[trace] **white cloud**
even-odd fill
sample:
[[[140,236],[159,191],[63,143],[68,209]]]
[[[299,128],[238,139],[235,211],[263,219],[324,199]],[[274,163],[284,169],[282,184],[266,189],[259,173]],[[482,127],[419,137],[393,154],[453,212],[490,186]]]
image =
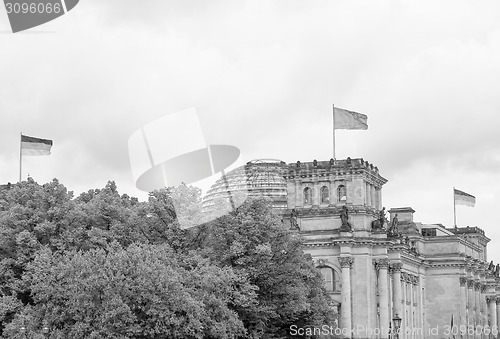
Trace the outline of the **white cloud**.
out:
[[[368,131],[337,131],[337,154],[339,158],[362,157],[379,167],[381,174],[390,180],[383,191],[386,207],[412,206],[416,211],[416,220],[452,224],[451,187],[456,186],[478,197],[476,207],[457,210],[460,223],[483,227],[495,244],[499,242],[492,212],[500,192],[499,167],[500,141],[497,130],[500,105],[497,99],[500,75],[500,3],[491,0],[475,3],[467,1],[376,1],[209,1],[96,1],[86,0],[66,15],[34,31],[55,32],[44,34],[0,34],[0,143],[0,182],[17,181],[19,132],[55,140],[53,156],[27,160],[25,168],[39,181],[51,180],[55,176],[70,189],[78,191],[104,186],[107,180],[116,180],[120,190],[132,195],[143,194],[134,189],[127,148],[127,140],[133,131],[153,120],[188,107],[197,107],[207,142],[236,145],[247,158],[278,158],[288,162],[326,160],[332,157],[331,104],[368,114]],[[6,15],[0,15],[0,30],[8,27]],[[491,247],[490,256],[500,258],[500,252]]]

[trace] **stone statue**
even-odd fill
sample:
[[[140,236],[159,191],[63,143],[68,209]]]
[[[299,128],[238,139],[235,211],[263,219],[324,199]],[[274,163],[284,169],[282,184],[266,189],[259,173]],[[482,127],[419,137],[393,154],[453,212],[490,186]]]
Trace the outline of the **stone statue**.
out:
[[[385,211],[385,207],[383,207],[382,210],[380,210],[378,214],[378,218],[372,221],[372,229],[377,230],[377,229],[384,230],[386,230],[385,229],[384,225],[387,224],[387,220],[385,216],[386,212]]]
[[[500,276],[500,264],[498,264],[495,266],[495,270],[494,275],[498,277]]]
[[[398,227],[397,229],[398,221],[398,214],[395,214],[394,218],[393,219],[390,227],[388,231],[390,232],[387,232],[391,235],[394,235],[398,233]],[[385,217],[384,218],[385,220]]]
[[[383,228],[384,228],[384,225],[386,221],[386,216],[385,218],[386,213],[385,211],[385,207],[383,207],[381,211],[379,213],[379,217],[380,227]]]
[[[297,220],[298,212],[294,209],[292,209],[290,219],[291,226],[290,229],[293,230],[300,230]]]
[[[340,217],[342,224],[341,228],[347,228],[350,230],[351,230],[351,226],[348,220],[349,219],[348,210],[346,206],[343,206],[342,209],[340,216]]]
[[[395,214],[395,215],[392,222],[392,228],[397,228],[398,220],[398,214]]]
[[[488,270],[492,272],[493,272],[494,268],[494,266],[493,261],[491,261],[488,267]]]

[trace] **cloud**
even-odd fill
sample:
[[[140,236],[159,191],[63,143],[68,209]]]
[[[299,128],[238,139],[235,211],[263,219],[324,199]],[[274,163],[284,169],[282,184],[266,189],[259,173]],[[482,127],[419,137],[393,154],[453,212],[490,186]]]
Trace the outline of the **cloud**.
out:
[[[56,176],[71,189],[80,190],[102,186],[110,179],[115,179],[121,191],[136,195],[128,158],[127,141],[131,133],[146,124],[167,114],[191,107],[197,107],[207,143],[236,145],[247,158],[277,158],[288,162],[326,160],[332,157],[332,104],[368,115],[368,131],[336,131],[337,158],[361,157],[376,165],[390,181],[383,190],[387,207],[413,206],[422,221],[450,223],[450,190],[455,185],[479,197],[475,209],[460,209],[460,222],[477,223],[492,232],[492,209],[500,191],[498,183],[500,144],[497,131],[499,104],[497,98],[500,76],[500,3],[493,1],[474,3],[462,1],[425,2],[361,1],[155,1],[140,2],[111,0],[99,1],[82,1],[69,13],[43,27],[52,34],[0,34],[0,109],[2,120],[0,127],[0,182],[17,180],[19,132],[55,140],[53,156],[26,160],[26,171],[43,181]],[[0,16],[0,27],[5,27],[6,16]]]

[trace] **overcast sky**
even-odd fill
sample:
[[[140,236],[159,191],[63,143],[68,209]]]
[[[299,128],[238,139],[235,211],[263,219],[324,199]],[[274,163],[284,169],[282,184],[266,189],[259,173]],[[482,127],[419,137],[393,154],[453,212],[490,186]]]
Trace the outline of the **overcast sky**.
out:
[[[500,1],[488,1],[248,1],[82,0],[71,12],[51,22],[22,33],[11,34],[5,9],[0,8],[0,183],[17,181],[19,168],[19,133],[54,140],[52,156],[44,157],[24,157],[23,179],[29,174],[40,184],[56,178],[77,194],[92,188],[102,188],[108,180],[116,180],[120,192],[143,198],[145,194],[135,189],[128,154],[128,137],[142,126],[167,114],[196,106],[207,143],[233,145],[239,148],[245,161],[260,158],[276,158],[287,162],[325,160],[332,158],[332,105],[367,114],[369,128],[365,131],[337,131],[337,158],[360,157],[376,165],[388,181],[382,192],[386,208],[412,206],[417,221],[453,226],[453,186],[477,197],[476,207],[457,206],[458,226],[480,226],[490,238],[489,257],[500,263],[500,228],[496,213],[500,200],[500,92]]]

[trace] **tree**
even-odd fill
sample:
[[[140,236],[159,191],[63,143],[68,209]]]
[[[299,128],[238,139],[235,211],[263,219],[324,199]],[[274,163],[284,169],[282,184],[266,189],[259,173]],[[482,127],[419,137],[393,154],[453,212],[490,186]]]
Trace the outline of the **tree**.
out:
[[[72,192],[68,192],[66,188],[55,179],[51,182],[42,186],[36,183],[31,177],[28,180],[14,185],[9,189],[0,190],[0,311],[0,335],[5,323],[11,320],[21,304],[28,304],[32,302],[29,286],[22,285],[21,279],[28,265],[34,258],[38,249],[43,245],[51,245],[58,233],[60,224],[72,204]]]
[[[300,238],[286,230],[268,202],[262,199],[250,199],[236,209],[224,210],[225,215],[218,218],[201,211],[201,193],[198,189],[184,185],[152,192],[146,203],[119,193],[114,182],[109,181],[104,188],[89,190],[76,198],[56,180],[40,186],[31,178],[0,192],[0,334],[11,339],[24,318],[33,336],[39,330],[43,319],[49,319],[54,329],[52,337],[116,338],[287,338],[291,324],[298,326],[332,324],[332,309],[320,275],[313,266],[310,256],[303,253]]]
[[[235,308],[252,338],[285,338],[289,336],[290,325],[333,325],[333,309],[331,301],[324,287],[323,281],[319,273],[313,266],[311,257],[302,251],[302,239],[289,232],[283,225],[279,217],[272,211],[270,202],[264,199],[250,199],[236,210],[194,231],[193,239],[197,240],[192,244],[197,248],[205,249],[205,254],[221,266],[230,265],[239,274],[247,279],[253,285],[257,287],[257,303]]]
[[[24,281],[31,286],[35,307],[28,307],[24,315],[20,314],[6,329],[7,336],[12,336],[23,317],[31,317],[31,324],[40,324],[44,319],[49,321],[53,338],[236,338],[245,335],[245,329],[236,312],[229,307],[232,302],[242,298],[241,293],[233,287],[240,279],[229,267],[221,268],[196,255],[186,260],[191,266],[187,270],[175,257],[175,252],[167,245],[134,244],[125,249],[115,242],[109,246],[107,251],[100,249],[93,249],[85,252],[73,251],[63,254],[52,253],[47,247],[41,250],[29,266]],[[29,328],[30,332],[37,333],[36,325]]]

